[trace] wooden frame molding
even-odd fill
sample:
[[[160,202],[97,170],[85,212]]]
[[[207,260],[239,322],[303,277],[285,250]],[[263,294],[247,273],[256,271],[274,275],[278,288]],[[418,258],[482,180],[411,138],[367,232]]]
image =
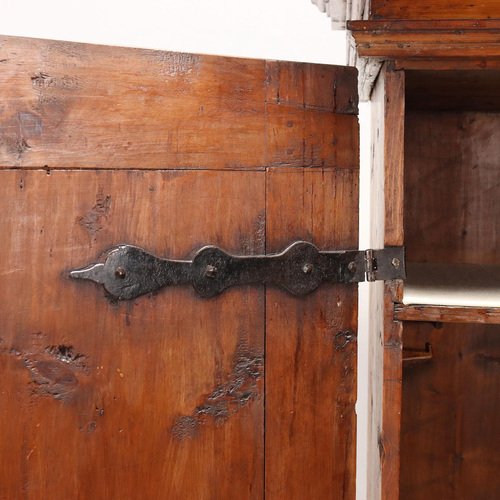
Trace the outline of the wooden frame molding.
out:
[[[381,57],[390,59],[435,58],[444,58],[479,59],[483,60],[494,59],[498,61],[500,52],[500,20],[492,19],[488,20],[445,20],[433,21],[423,20],[363,21],[352,21],[347,24],[348,28],[352,33],[356,42],[359,55],[365,57]]]

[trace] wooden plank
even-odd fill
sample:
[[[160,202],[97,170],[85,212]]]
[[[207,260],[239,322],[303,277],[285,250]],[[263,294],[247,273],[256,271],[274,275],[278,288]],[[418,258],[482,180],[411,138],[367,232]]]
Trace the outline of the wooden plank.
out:
[[[413,305],[395,304],[394,311],[394,315],[395,319],[407,321],[423,321],[438,322],[469,323],[500,324],[500,308],[465,307],[443,306],[417,305]]]
[[[406,136],[405,129],[405,73],[400,71],[387,71],[385,79],[385,132],[384,155],[385,181],[384,185],[385,193],[385,246],[400,246],[404,244],[403,214],[404,204],[404,141]]]
[[[360,56],[369,57],[382,57],[388,59],[408,59],[451,58],[479,60],[499,60],[500,34],[500,22],[496,19],[479,21],[466,19],[458,21],[413,21],[398,20],[390,21],[355,21],[348,23],[348,27],[352,32],[357,44],[357,48]]]
[[[499,370],[500,354],[500,327],[496,325],[476,325],[444,324],[437,328],[430,323],[405,323],[404,340],[405,347],[421,349],[428,343],[432,346],[433,359],[425,362],[405,364],[404,373],[401,448],[401,497],[410,500],[421,500],[429,498],[475,498],[482,499],[497,498],[500,494],[500,483],[498,476],[500,461],[498,452],[500,429],[498,414],[500,410]]]
[[[466,2],[458,0],[421,0],[417,2],[410,0],[399,0],[395,1],[381,0],[371,0],[370,9],[370,17],[373,19],[407,19],[414,20],[419,19],[432,20],[441,19],[445,20],[454,19],[458,20],[467,19],[473,19],[484,20],[500,18],[500,7],[497,0],[474,0]]]
[[[68,280],[67,270],[95,260],[107,247],[120,242],[134,243],[160,255],[184,259],[203,244],[216,243],[231,252],[246,254],[264,253],[265,172],[162,172],[44,171],[6,170],[0,173],[0,233],[6,236],[0,250],[0,307],[1,435],[3,463],[0,484],[0,498],[132,498],[207,499],[239,497],[261,499],[263,491],[264,430],[263,407],[264,293],[257,287],[233,288],[213,300],[201,300],[190,288],[176,287],[130,302],[110,303],[99,286]]]
[[[484,43],[478,42],[474,44],[468,44],[465,40],[461,43],[455,43],[439,44],[439,37],[435,38],[434,43],[425,41],[421,43],[411,43],[411,37],[404,41],[396,40],[392,37],[386,37],[375,43],[370,40],[364,40],[358,36],[357,45],[357,49],[360,56],[366,57],[392,59],[413,58],[461,58],[465,60],[476,60],[479,58],[497,60],[500,49],[500,37],[496,35],[495,39]]]
[[[355,495],[355,427],[356,373],[357,285],[327,285],[311,295],[299,299],[277,290],[267,290],[266,297],[266,499],[334,498],[339,499],[353,499]],[[290,240],[303,239],[314,242],[319,248],[357,248],[358,172],[342,169],[321,172],[303,169],[293,172],[273,169],[268,172],[267,196],[266,239],[268,252],[280,249]]]
[[[0,37],[0,91],[2,95],[2,107],[0,111],[0,167],[134,169],[256,169],[284,165],[357,168],[357,164],[349,163],[351,149],[357,142],[351,125],[356,122],[357,100],[355,88],[349,83],[356,80],[354,69],[328,66],[218,57],[8,37]],[[318,92],[316,86],[325,85],[329,92]],[[275,93],[282,88],[285,94]]]
[[[360,329],[363,333],[358,340],[359,363],[358,378],[358,397],[357,408],[359,438],[357,452],[358,498],[381,498],[381,458],[379,450],[379,441],[382,424],[383,342],[380,333],[383,329],[383,283],[360,283],[359,290],[360,298],[359,313]],[[367,231],[362,246],[366,248],[384,248],[384,221],[385,217],[384,194],[384,145],[385,69],[382,69],[372,94],[371,113],[371,148],[369,154],[369,163],[361,172],[361,182],[366,184],[365,194],[361,194],[361,202],[366,204],[360,227],[364,227]]]
[[[358,110],[357,106],[358,102],[356,93],[357,73],[353,68],[339,66],[335,67],[326,65],[287,62],[279,61],[267,61],[267,95],[266,102],[291,106],[303,109],[315,109],[342,114],[357,114]]]
[[[422,20],[417,18],[409,19],[400,18],[396,19],[386,19],[354,20],[349,23],[349,30],[369,32],[372,31],[379,33],[384,32],[400,32],[409,31],[418,33],[421,32],[445,32],[452,33],[458,30],[464,30],[477,32],[494,31],[500,27],[500,23],[499,19],[491,18],[486,19],[472,18],[463,18],[455,19],[450,17],[445,19]]]
[[[438,70],[443,72],[448,70],[453,71],[494,70],[500,70],[500,59],[487,59],[483,58],[471,59],[450,59],[442,60],[419,58],[421,59],[406,59],[402,58],[394,60],[394,65],[395,69],[417,70],[423,70],[434,71]]]
[[[400,489],[400,441],[401,419],[402,389],[403,383],[402,373],[403,351],[403,326],[402,322],[395,320],[393,314],[393,298],[390,286],[386,284],[384,294],[384,329],[383,336],[384,340],[383,381],[383,422],[382,431],[379,442],[382,466],[382,499],[399,499]]]
[[[402,379],[402,322],[394,321],[392,303],[398,299],[401,292],[398,282],[385,284],[384,297],[383,365],[382,432],[379,438],[382,468],[382,499],[399,499],[399,464],[400,422]],[[405,111],[405,72],[389,70],[385,74],[385,105],[384,109],[385,123],[384,141],[385,197],[385,237],[384,241],[386,246],[403,246],[404,236],[403,216],[404,198],[404,138],[406,134],[404,121]]]

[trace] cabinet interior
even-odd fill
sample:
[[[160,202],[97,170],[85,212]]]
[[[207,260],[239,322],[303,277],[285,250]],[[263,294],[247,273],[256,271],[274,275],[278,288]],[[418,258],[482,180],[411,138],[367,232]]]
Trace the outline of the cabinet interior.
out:
[[[403,321],[403,389],[401,428],[401,445],[400,498],[406,500],[434,498],[500,498],[500,418],[500,252],[500,71],[481,70],[467,71],[406,71],[404,166],[404,237],[408,267],[408,279],[404,284],[403,305],[396,305],[396,317]]]
[[[409,304],[500,306],[500,279],[497,287],[493,286],[493,279],[480,279],[500,273],[500,148],[500,71],[408,71],[406,75],[406,90],[404,200],[404,236],[409,271],[403,302]],[[442,297],[435,297],[440,277],[447,283],[442,288]],[[482,293],[480,282],[484,281],[488,293]],[[434,264],[426,270],[425,263]],[[462,273],[460,269],[461,264],[465,265]]]

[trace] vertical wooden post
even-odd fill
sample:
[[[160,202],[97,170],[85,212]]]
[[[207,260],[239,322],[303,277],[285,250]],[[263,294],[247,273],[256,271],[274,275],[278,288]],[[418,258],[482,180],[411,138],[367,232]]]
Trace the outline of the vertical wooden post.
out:
[[[358,377],[360,381],[358,389],[358,413],[357,492],[357,500],[374,499],[381,499],[381,464],[378,444],[382,421],[383,344],[382,340],[384,300],[383,283],[360,283],[360,325]],[[363,169],[362,190],[363,218],[365,219],[360,237],[364,248],[384,248],[384,199],[383,195],[384,177],[384,94],[383,74],[377,82],[371,104],[371,131],[368,168]]]
[[[402,382],[402,322],[393,320],[393,302],[400,298],[401,290],[400,282],[386,283],[384,292],[383,377],[382,408],[382,427],[379,439],[382,473],[382,498],[398,500],[399,496],[399,461]],[[399,246],[403,244],[404,134],[405,90],[404,72],[386,68],[384,82],[384,127],[385,131],[384,144],[384,159],[385,231],[384,242],[386,246]]]
[[[399,499],[399,437],[402,379],[401,375],[402,347],[401,338],[402,323],[393,320],[393,302],[399,292],[399,282],[386,283],[378,282],[361,285],[361,296],[368,313],[364,319],[362,314],[359,322],[365,324],[361,331],[366,332],[367,338],[360,341],[360,359],[365,359],[367,364],[359,373],[361,384],[366,386],[359,393],[361,398],[358,403],[360,434],[367,437],[363,449],[358,448],[358,499],[367,498],[371,500]],[[403,244],[403,190],[404,74],[386,66],[380,72],[371,97],[371,133],[370,170],[366,181],[369,185],[366,191],[369,197],[369,230],[363,243],[372,248]]]

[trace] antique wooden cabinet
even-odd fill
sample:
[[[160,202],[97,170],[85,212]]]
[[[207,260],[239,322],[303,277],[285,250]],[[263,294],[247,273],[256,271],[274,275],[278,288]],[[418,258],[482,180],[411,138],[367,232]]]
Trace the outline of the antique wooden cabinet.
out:
[[[164,280],[160,267],[148,273],[151,293],[136,296],[128,267],[116,266],[108,277],[120,287],[117,295],[90,280],[71,280],[71,271],[106,259],[124,245],[138,246],[183,268],[196,262],[198,249],[212,244],[236,256],[277,254],[299,239],[311,242],[323,251],[356,250],[358,242],[358,138],[356,72],[351,68],[240,59],[4,37],[0,41],[0,185],[1,195],[0,295],[1,445],[0,498],[295,499],[355,499],[357,282],[377,269],[360,267],[368,254],[351,254],[316,291],[298,297],[273,285],[273,278],[260,271],[260,283],[232,286],[214,298],[201,298],[182,276]],[[370,499],[495,499],[500,497],[500,375],[499,226],[500,74],[500,8],[495,1],[460,3],[425,1],[334,2],[337,26],[350,19],[351,61],[358,65],[360,95],[372,99],[372,248],[406,247],[408,277],[371,284],[371,393],[366,497]],[[315,264],[301,258],[292,273],[283,271],[277,280],[316,277]],[[203,280],[216,280],[220,262],[203,267]],[[93,281],[105,281],[98,268],[86,271]]]

